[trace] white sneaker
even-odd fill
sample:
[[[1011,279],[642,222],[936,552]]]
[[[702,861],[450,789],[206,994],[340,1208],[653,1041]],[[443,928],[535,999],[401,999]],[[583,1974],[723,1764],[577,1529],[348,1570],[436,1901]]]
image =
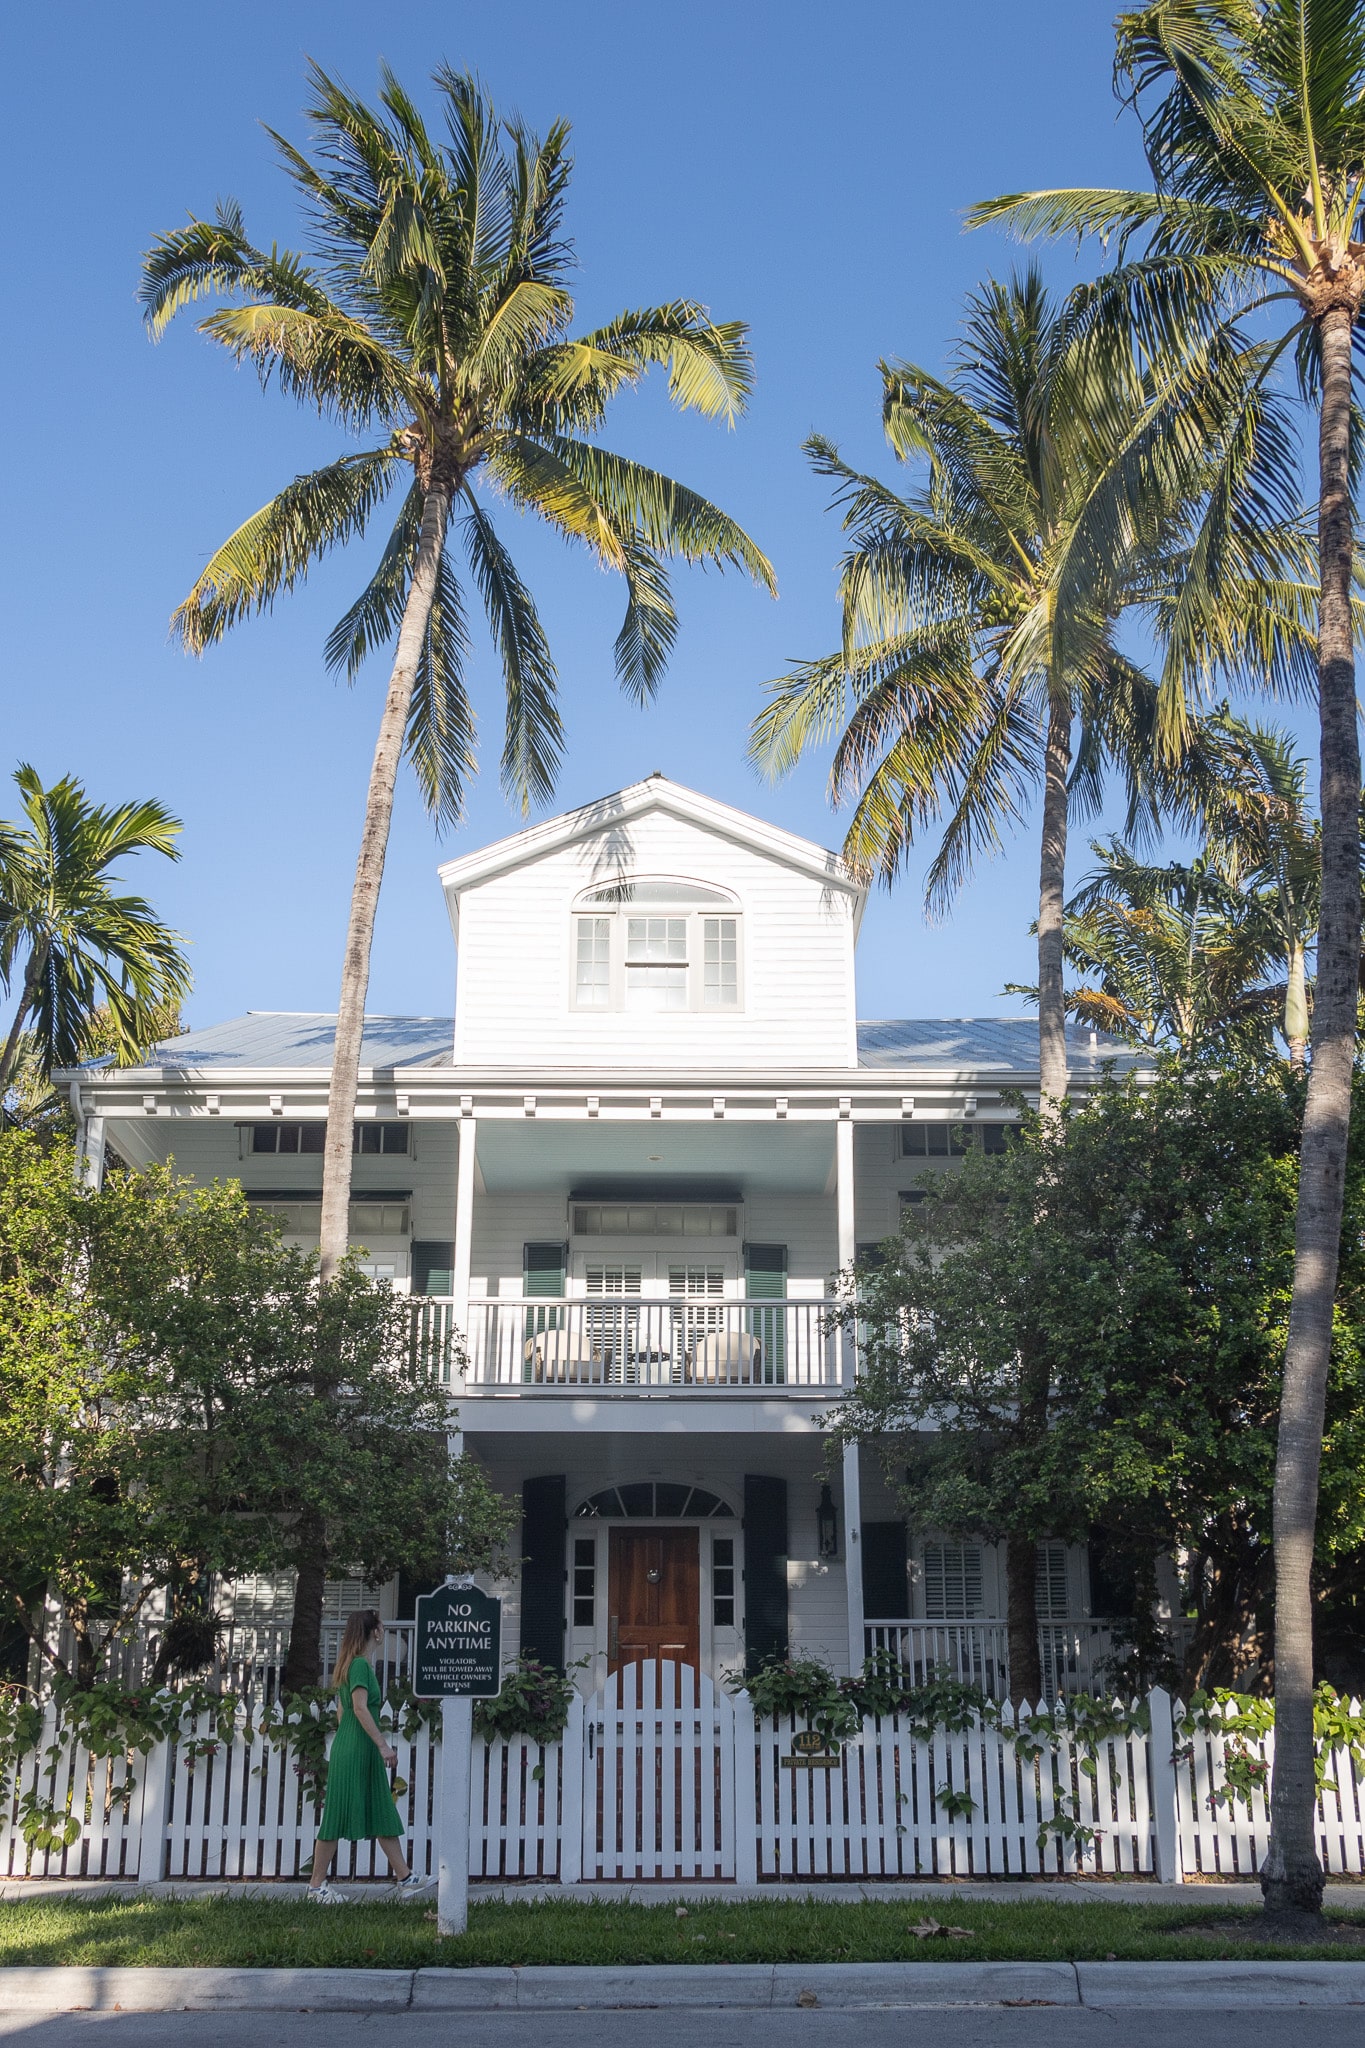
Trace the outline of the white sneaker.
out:
[[[413,1870],[404,1880],[393,1880],[390,1889],[391,1895],[396,1898],[415,1896],[431,1888],[435,1880]]]
[[[346,1896],[335,1886],[327,1880],[315,1887],[310,1885],[307,1890],[306,1897],[309,1902],[319,1906],[344,1906],[347,1902]]]

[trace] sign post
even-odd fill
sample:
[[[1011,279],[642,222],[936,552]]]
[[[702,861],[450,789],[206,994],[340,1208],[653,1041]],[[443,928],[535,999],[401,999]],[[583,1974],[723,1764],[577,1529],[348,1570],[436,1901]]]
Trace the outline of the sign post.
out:
[[[500,1685],[501,1645],[501,1601],[467,1582],[448,1579],[443,1587],[417,1599],[414,1653],[414,1691],[417,1697],[442,1700],[442,1748],[438,1826],[438,1930],[442,1935],[463,1933],[467,1926],[472,1730],[472,1699],[497,1695]]]

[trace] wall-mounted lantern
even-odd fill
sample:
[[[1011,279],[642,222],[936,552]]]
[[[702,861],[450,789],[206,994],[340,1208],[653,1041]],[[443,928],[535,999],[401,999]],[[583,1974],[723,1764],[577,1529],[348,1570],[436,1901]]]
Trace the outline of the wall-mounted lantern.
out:
[[[828,1483],[824,1483],[821,1488],[820,1498],[817,1508],[817,1544],[818,1556],[822,1559],[832,1559],[838,1556],[838,1516]]]

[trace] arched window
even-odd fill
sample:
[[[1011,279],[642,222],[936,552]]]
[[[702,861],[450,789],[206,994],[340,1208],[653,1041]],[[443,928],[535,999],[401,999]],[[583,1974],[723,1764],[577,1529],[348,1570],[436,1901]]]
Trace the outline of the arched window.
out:
[[[732,1508],[709,1490],[681,1483],[648,1481],[612,1486],[588,1497],[575,1511],[575,1518],[648,1518],[661,1519],[734,1517]]]
[[[622,1010],[640,1013],[733,1012],[741,1006],[741,917],[736,899],[725,889],[680,877],[631,876],[596,885],[581,894],[574,905],[572,1005],[579,1010]]]

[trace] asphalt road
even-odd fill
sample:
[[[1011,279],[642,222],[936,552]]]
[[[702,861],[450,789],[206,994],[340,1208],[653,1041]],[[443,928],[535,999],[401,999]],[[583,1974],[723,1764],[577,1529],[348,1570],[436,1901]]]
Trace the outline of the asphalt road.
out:
[[[197,2013],[77,2015],[34,2018],[0,2014],[0,2041],[15,2048],[250,2048],[452,2048],[543,2048],[549,2036],[561,2048],[777,2048],[1178,2048],[1319,2048],[1329,2038],[1335,2048],[1365,2048],[1365,2008],[1319,2008],[1307,2009],[1106,2011],[1081,2008],[1006,2010],[996,2008],[770,2012],[645,2011],[460,2014]]]

